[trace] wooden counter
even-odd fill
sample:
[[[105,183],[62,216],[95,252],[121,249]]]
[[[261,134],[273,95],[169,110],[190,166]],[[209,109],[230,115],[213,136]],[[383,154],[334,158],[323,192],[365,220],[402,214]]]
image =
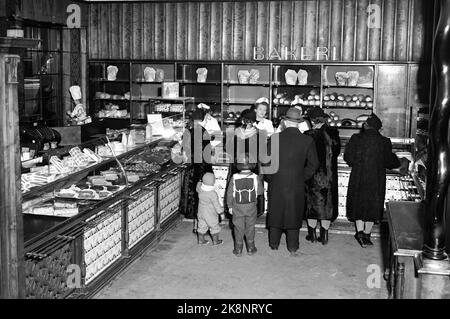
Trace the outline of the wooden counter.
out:
[[[387,207],[386,211],[389,225],[389,263],[385,273],[389,282],[390,292],[390,297],[397,299],[414,299],[419,298],[420,291],[419,286],[420,286],[415,261],[422,254],[423,238],[424,212],[422,203],[414,202],[396,202],[392,201],[387,203]]]

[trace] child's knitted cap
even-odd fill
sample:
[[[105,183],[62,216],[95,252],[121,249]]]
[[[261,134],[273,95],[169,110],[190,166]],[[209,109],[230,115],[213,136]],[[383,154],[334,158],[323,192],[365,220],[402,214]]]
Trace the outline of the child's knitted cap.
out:
[[[202,183],[209,186],[214,186],[215,182],[215,177],[213,173],[207,172],[209,173],[205,173],[202,178]]]

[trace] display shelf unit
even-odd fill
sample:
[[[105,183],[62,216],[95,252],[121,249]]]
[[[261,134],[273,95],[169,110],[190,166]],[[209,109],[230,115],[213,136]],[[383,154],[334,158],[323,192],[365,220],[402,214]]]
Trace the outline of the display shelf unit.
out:
[[[181,119],[183,124],[183,130],[186,123],[186,112],[192,112],[195,108],[195,97],[162,98],[164,97],[155,97],[153,98],[149,98],[150,110],[149,114],[161,114],[165,117],[173,117],[176,115],[181,115]],[[180,105],[181,102],[182,107],[181,111],[177,110],[171,111],[173,110],[166,111],[157,109],[160,104],[170,105],[170,109],[175,105]]]
[[[90,60],[89,64],[99,64],[128,63],[130,72],[128,87],[126,81],[121,83],[122,87],[131,93],[131,99],[117,103],[131,108],[130,122],[142,121],[143,115],[149,111],[148,98],[160,96],[161,81],[147,82],[141,80],[144,67],[164,68],[165,81],[174,80],[180,83],[180,96],[191,96],[195,98],[195,102],[208,104],[211,108],[211,114],[217,119],[224,129],[226,125],[231,125],[236,123],[227,117],[229,113],[240,114],[243,110],[252,106],[257,98],[267,97],[269,101],[268,117],[276,123],[287,110],[290,104],[276,103],[275,99],[278,93],[284,93],[287,98],[292,99],[296,95],[310,96],[312,90],[320,98],[312,105],[319,105],[325,109],[326,113],[333,112],[341,119],[355,119],[360,115],[376,112],[385,124],[385,135],[391,137],[411,137],[410,124],[414,115],[411,109],[413,93],[407,94],[408,85],[413,79],[418,64],[410,62],[380,62],[304,61],[200,61],[151,60]],[[333,93],[345,96],[361,95],[372,98],[370,106],[352,105],[329,105],[325,97]],[[308,77],[305,85],[300,85],[298,81],[293,85],[286,83],[285,72],[290,69],[297,72],[301,69],[307,71]],[[336,81],[336,72],[359,71],[358,82],[350,86]],[[239,71],[257,69],[260,75],[255,83],[240,83],[238,75]],[[205,82],[199,81],[197,71],[204,67],[208,70]],[[102,79],[106,76],[102,72],[95,77],[95,73],[91,77],[90,83],[96,83],[95,78]],[[351,130],[344,128],[339,128],[344,138],[348,138]],[[91,103],[111,103],[107,101],[91,101]]]
[[[161,96],[161,86],[164,81],[171,82],[175,80],[175,68],[173,63],[165,63],[159,62],[155,63],[143,62],[131,62],[131,102],[131,117],[130,119],[132,123],[137,123],[146,122],[146,116],[150,111],[151,107],[149,104],[149,98]]]
[[[212,115],[221,121],[222,97],[222,78],[223,68],[222,63],[218,63],[202,61],[191,61],[189,62],[184,62],[176,63],[176,80],[180,82],[180,95],[187,97],[194,97],[197,104],[202,103],[206,104],[211,107],[210,111]],[[207,71],[206,75],[201,73],[202,69],[206,69]]]
[[[269,63],[223,63],[223,76],[222,80],[223,84],[222,116],[223,120],[221,123],[226,124],[234,125],[236,119],[240,114],[244,110],[251,107],[258,98],[263,97],[267,97],[270,101],[271,97],[271,68]],[[247,70],[249,74],[242,75]],[[258,75],[250,76],[250,73]]]
[[[276,63],[272,65],[272,94],[270,118],[275,122],[283,116],[291,105],[291,102],[294,100],[295,96],[300,96],[305,97],[311,94],[321,96],[322,77],[321,76],[321,64],[311,63],[312,64],[296,63]],[[289,69],[290,72],[294,71],[297,75],[294,79],[285,77]],[[298,74],[301,69],[307,72],[307,78],[300,80],[300,76]],[[280,97],[287,100],[290,104],[278,103]],[[317,100],[318,105],[321,105],[321,100]],[[305,104],[301,107],[305,108]],[[299,84],[301,80],[303,83]]]
[[[131,101],[125,98],[125,94],[130,93],[130,63],[125,60],[113,60],[107,61],[103,60],[99,60],[94,62],[90,62],[88,70],[89,77],[88,86],[89,105],[88,112],[94,121],[106,118],[109,120],[122,120],[113,124],[114,128],[121,127],[128,124],[130,120]],[[122,113],[120,117],[107,117],[101,114],[100,111],[113,108],[117,108]],[[115,80],[108,80],[107,69],[109,65],[114,66],[118,69]],[[126,119],[129,119],[124,123],[122,121]]]

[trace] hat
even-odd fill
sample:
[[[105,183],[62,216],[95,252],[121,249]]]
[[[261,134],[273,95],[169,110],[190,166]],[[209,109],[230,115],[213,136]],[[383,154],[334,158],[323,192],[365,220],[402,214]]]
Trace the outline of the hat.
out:
[[[197,108],[201,109],[210,110],[210,106],[204,103],[199,103],[197,106]]]
[[[212,173],[210,172],[208,172],[204,174],[202,178],[202,182],[204,185],[213,186],[214,186],[215,182],[215,175]]]
[[[258,98],[255,102],[255,105],[257,105],[261,103],[267,103],[269,106],[270,102],[269,104],[269,99],[266,97],[260,97],[262,98]]]
[[[69,90],[73,99],[76,100],[81,100],[82,98],[81,90],[80,86],[75,85],[70,87]]]
[[[256,122],[256,112],[255,114],[254,110],[247,109],[243,111],[242,111],[241,115],[241,119],[244,120],[249,121],[253,123]]]
[[[253,159],[254,158],[247,153],[245,153],[238,156],[236,167],[239,171],[246,170],[253,170],[256,166],[256,161]]]
[[[314,107],[309,109],[308,108],[307,114],[311,120],[314,120],[318,118],[325,118],[326,116],[326,115],[322,108],[318,107]]]
[[[283,119],[295,122],[299,122],[298,123],[303,121],[302,112],[298,109],[294,107],[290,107],[283,118]]]
[[[372,113],[365,122],[371,127],[377,130],[380,130],[382,126],[382,122],[381,121],[376,115],[377,114]]]
[[[204,111],[201,109],[197,109],[192,113],[191,118],[192,120],[196,120],[203,121],[204,119]]]

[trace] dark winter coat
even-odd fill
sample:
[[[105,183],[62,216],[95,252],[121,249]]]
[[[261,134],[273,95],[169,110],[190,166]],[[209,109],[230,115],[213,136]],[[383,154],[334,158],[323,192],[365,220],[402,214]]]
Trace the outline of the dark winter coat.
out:
[[[255,128],[244,130],[240,128],[235,129],[234,144],[234,155],[234,163],[231,167],[231,172],[230,177],[234,174],[239,172],[236,165],[238,159],[241,154],[248,153],[256,162],[255,168],[251,171],[258,175],[260,174],[259,153],[260,147],[260,143],[266,143],[266,141],[261,141],[261,139],[267,138],[267,132],[262,132]],[[265,208],[265,204],[264,193],[258,195],[258,205],[257,203],[258,211],[258,216],[264,213]]]
[[[187,130],[183,137],[183,149],[189,157],[188,167],[185,173],[184,177],[180,211],[184,214],[186,218],[196,218],[199,199],[198,198],[198,194],[196,190],[197,184],[201,180],[203,175],[207,172],[213,172],[212,165],[208,163],[201,157],[200,157],[205,148],[210,147],[210,137],[206,130],[202,126],[197,126],[197,133],[201,132],[201,136],[203,136],[202,142],[194,143],[194,131],[194,127]],[[197,158],[203,159],[200,163],[195,163],[194,154],[198,154]],[[196,139],[200,137],[196,136]]]
[[[306,199],[307,203],[306,208],[306,217],[313,219],[321,219],[330,220],[337,217],[338,201],[337,166],[337,158],[340,152],[340,143],[339,134],[336,129],[331,128],[324,124],[320,128],[307,131],[305,134],[313,138],[316,146],[319,162],[319,167],[312,178],[307,183]]]
[[[270,140],[278,137],[279,141],[279,147],[278,160],[279,164],[278,171],[272,174],[266,174],[265,178],[269,184],[268,187],[268,211],[267,226],[272,227],[286,229],[297,229],[301,228],[304,215],[305,201],[305,181],[311,178],[319,165],[315,144],[312,138],[303,134],[296,128],[287,128],[280,133],[277,133],[271,136],[268,146],[272,160],[277,155],[272,153]],[[262,172],[267,173],[266,168],[262,167]]]
[[[347,212],[347,218],[351,221],[359,220],[371,222],[375,222],[381,219],[384,208],[386,181],[386,169],[398,168],[400,164],[398,157],[392,152],[392,145],[390,139],[383,136],[377,131],[373,129],[368,129],[352,136],[345,149],[344,158],[348,165],[352,168],[349,181],[346,206]]]

